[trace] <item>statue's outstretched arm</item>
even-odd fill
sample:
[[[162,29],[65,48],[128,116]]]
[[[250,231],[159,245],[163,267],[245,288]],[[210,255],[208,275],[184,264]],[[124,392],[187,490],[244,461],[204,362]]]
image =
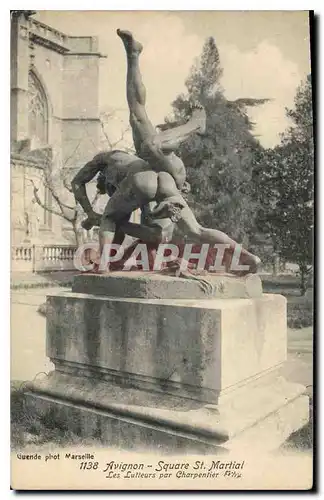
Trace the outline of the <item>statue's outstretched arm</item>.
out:
[[[172,127],[162,130],[160,125],[161,132],[158,134],[157,139],[163,152],[167,152],[176,150],[179,146],[194,134],[198,134],[203,135],[206,129],[206,114],[204,108],[200,106],[197,106],[193,108],[191,116],[186,123],[183,123]]]
[[[179,126],[183,125],[188,122],[189,119],[188,118],[186,119],[182,119],[176,120],[171,122],[171,121],[156,125],[156,128],[161,132],[169,130]]]
[[[86,184],[92,180],[97,174],[101,170],[102,166],[95,158],[89,162],[76,174],[71,183],[71,185],[76,201],[80,204],[83,209],[85,213],[89,215],[93,213],[93,209],[87,195],[86,188]]]

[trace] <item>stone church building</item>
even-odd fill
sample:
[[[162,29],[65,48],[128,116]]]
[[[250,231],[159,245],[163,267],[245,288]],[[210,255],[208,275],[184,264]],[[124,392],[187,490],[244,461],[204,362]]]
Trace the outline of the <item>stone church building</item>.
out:
[[[39,206],[35,201],[35,188],[40,199],[45,206],[59,209],[55,196],[70,196],[68,190],[64,190],[62,181],[91,158],[100,148],[99,89],[99,72],[102,55],[99,50],[97,38],[90,36],[74,37],[61,32],[34,19],[32,11],[13,11],[11,18],[11,183],[12,245],[19,245],[25,242],[62,243],[71,241],[71,227],[60,217]],[[48,187],[48,178],[54,187],[54,191]],[[47,179],[44,183],[44,171]]]

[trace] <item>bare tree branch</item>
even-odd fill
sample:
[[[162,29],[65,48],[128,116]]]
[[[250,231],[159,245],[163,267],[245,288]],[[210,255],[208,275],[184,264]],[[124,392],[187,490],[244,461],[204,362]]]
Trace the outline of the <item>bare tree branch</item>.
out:
[[[56,191],[53,185],[53,179],[50,177],[48,169],[44,169],[43,171],[44,175],[44,179],[43,183],[45,187],[47,187],[63,213],[64,210],[62,209],[66,208],[70,210],[74,210],[76,206],[73,206],[69,205],[61,200],[56,192]]]
[[[45,205],[45,203],[41,201],[41,200],[38,194],[39,188],[37,188],[33,180],[30,180],[33,186],[33,191],[35,200],[38,205],[45,210],[48,211],[53,214],[63,218],[72,223],[74,221],[62,213],[59,212],[53,208],[49,206]]]
[[[116,141],[112,142],[105,128],[105,122],[108,122],[109,120],[114,118],[114,112],[104,112],[106,113],[101,113],[100,120],[100,124],[102,131],[103,134],[106,140],[110,150],[112,150],[116,148],[120,143],[124,141],[126,134],[130,132],[130,126],[128,126],[122,130],[120,138]],[[130,148],[124,147],[124,149],[129,151],[132,149]]]
[[[120,143],[124,140],[126,134],[130,131],[130,127],[128,127],[121,132],[121,136],[116,142],[112,143],[111,144],[112,149],[113,149]]]
[[[80,146],[81,142],[81,138],[80,140],[75,148],[71,154],[66,158],[64,162],[63,167],[65,167],[69,161],[75,154]]]
[[[39,187],[37,188],[33,179],[29,179],[32,184],[35,202],[43,209],[51,213],[56,216],[61,217],[72,225],[76,240],[78,242],[78,222],[82,212],[78,204],[75,200],[66,202],[62,200],[61,192],[64,193],[64,190],[60,189],[59,184],[65,188],[69,193],[74,194],[69,180],[69,176],[71,169],[68,164],[77,152],[81,143],[81,138],[63,163],[60,156],[55,159],[51,154],[46,158],[41,182],[43,187],[50,193],[52,201],[47,202],[39,197]],[[109,135],[106,130],[104,120],[110,120],[115,116],[113,112],[102,115],[104,119],[100,118],[100,124],[103,135],[107,142],[109,150],[119,147],[117,146],[124,141],[126,136],[130,129],[130,126],[123,129],[119,138],[115,141],[110,140]],[[92,143],[96,151],[98,147],[94,142],[92,137],[85,124],[80,120],[81,126]],[[101,193],[97,192],[91,204],[93,207]],[[52,170],[53,163],[58,164],[63,164],[61,168]],[[123,146],[124,151],[134,152],[134,148]]]
[[[95,151],[97,149],[97,145],[94,142],[92,138],[92,137],[88,131],[87,127],[86,126],[82,121],[81,123],[82,125],[94,147]]]
[[[71,187],[71,186],[68,185],[67,180],[64,176],[62,179],[63,185],[70,193],[73,193],[73,191]]]
[[[77,217],[74,214],[73,219],[66,214],[65,209],[75,211],[75,206],[68,205],[61,200],[56,192],[55,188],[53,184],[53,178],[52,178],[50,169],[48,166],[43,169],[43,184],[45,188],[47,188],[56,202],[61,212],[56,211],[56,215],[61,216],[67,220],[72,221]],[[33,179],[29,179],[32,183],[34,187],[34,193],[36,187],[32,180]],[[49,210],[48,211],[55,210],[50,207],[46,207],[44,208]]]
[[[91,204],[93,207],[94,205],[98,199],[100,195],[100,194],[101,193],[97,192]]]
[[[105,127],[104,129],[104,124],[102,120],[100,120],[100,125],[103,133],[105,137],[105,139],[106,139],[110,149],[113,149],[113,147],[108,135],[106,132]]]

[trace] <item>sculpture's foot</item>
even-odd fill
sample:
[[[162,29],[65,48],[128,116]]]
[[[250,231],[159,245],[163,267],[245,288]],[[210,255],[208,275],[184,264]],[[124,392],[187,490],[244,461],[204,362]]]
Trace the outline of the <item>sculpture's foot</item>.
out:
[[[143,45],[139,42],[135,40],[131,32],[130,31],[117,29],[117,34],[122,40],[124,44],[127,54],[132,55],[138,55],[142,52],[143,48]]]
[[[249,274],[257,274],[260,268],[261,262],[260,258],[254,255],[250,254],[248,258],[243,264],[249,266],[249,269],[247,270],[236,272],[234,273],[238,276],[245,276]]]
[[[259,257],[255,256],[252,257],[254,258],[252,264],[250,266],[250,273],[255,274],[259,271],[261,264],[261,259]]]
[[[95,263],[93,269],[87,271],[83,271],[82,274],[100,274],[100,275],[104,274],[108,274],[111,272],[108,268],[102,269],[101,270],[100,265]],[[92,261],[91,263],[93,263]]]

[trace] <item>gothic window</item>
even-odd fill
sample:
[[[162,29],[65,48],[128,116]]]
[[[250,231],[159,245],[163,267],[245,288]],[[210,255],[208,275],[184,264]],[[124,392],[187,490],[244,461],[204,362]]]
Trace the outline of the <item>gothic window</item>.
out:
[[[48,106],[45,92],[37,76],[30,70],[28,77],[28,101],[29,137],[32,142],[31,147],[34,149],[47,145],[48,141]],[[43,220],[45,227],[51,228],[52,224],[52,214],[48,211],[44,209]],[[49,191],[47,187],[44,188],[44,202],[47,207],[52,205],[51,193]]]
[[[48,137],[47,136],[48,121],[47,104],[46,96],[44,90],[39,81],[31,71],[29,74],[28,87],[29,107],[28,105],[29,119],[29,136],[37,147],[43,146],[47,144]]]

